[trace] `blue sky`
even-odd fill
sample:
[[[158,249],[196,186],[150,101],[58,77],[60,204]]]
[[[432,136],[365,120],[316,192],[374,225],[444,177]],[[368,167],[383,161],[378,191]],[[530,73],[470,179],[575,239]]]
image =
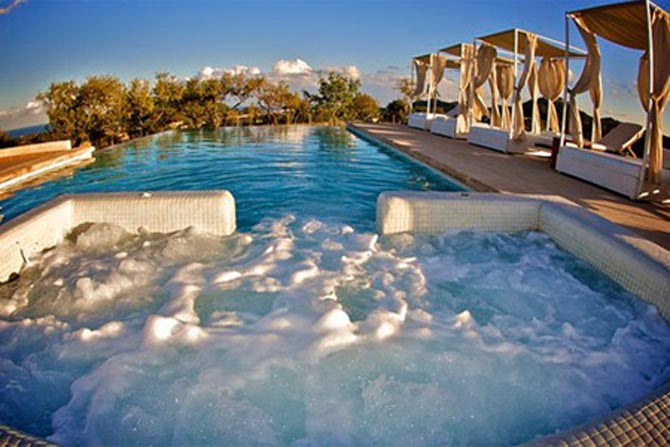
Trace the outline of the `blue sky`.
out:
[[[331,68],[360,73],[364,89],[385,103],[394,97],[392,85],[397,76],[407,75],[410,57],[459,41],[471,41],[473,37],[516,26],[562,40],[564,32],[563,11],[607,3],[600,0],[419,1],[318,1],[108,0],[27,0],[7,14],[0,16],[0,40],[3,44],[0,77],[0,129],[41,119],[30,103],[37,92],[46,88],[51,81],[80,80],[91,74],[113,73],[126,81],[134,77],[152,77],[156,72],[168,71],[182,77],[197,75],[203,67],[224,69],[238,65],[257,68],[262,72],[275,77],[286,76],[297,89],[308,86],[315,76],[290,74],[307,66],[313,70]],[[639,54],[603,43],[605,105],[605,115],[613,114],[624,119],[638,119],[640,107],[632,93]],[[663,0],[658,3],[667,9],[670,0]],[[287,62],[275,70],[275,64],[281,60]],[[0,5],[6,5],[10,0],[0,0]]]

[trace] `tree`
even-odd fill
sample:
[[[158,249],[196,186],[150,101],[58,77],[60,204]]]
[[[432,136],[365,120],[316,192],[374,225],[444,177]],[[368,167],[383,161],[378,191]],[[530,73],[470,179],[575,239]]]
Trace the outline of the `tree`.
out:
[[[49,119],[49,123],[53,130],[52,132],[57,139],[70,139],[76,146],[88,137],[83,129],[82,123],[78,121],[79,114],[78,111],[80,104],[79,86],[73,81],[51,83],[47,91],[39,93],[37,98],[44,106]]]
[[[263,78],[263,82],[259,84],[256,94],[256,98],[261,106],[270,117],[274,126],[279,124],[278,114],[281,113],[289,114],[289,101],[293,100],[288,84],[282,81],[275,83],[269,82]]]
[[[302,99],[298,94],[294,92],[288,91],[283,98],[283,105],[282,107],[285,113],[286,121],[284,122],[288,125],[294,123],[294,119],[298,119],[299,115],[302,105]]]
[[[153,119],[154,125],[157,129],[165,129],[171,124],[182,120],[181,108],[181,104],[184,92],[184,86],[176,77],[168,73],[158,73],[156,76],[156,81],[152,92],[155,110]]]
[[[3,148],[13,146],[14,144],[13,138],[7,133],[1,130],[0,131],[0,148]]]
[[[414,96],[415,88],[415,83],[411,79],[406,77],[401,77],[396,83],[395,89],[401,94],[401,98],[407,103],[411,102]]]
[[[257,76],[247,77],[245,73],[229,74],[224,74],[221,82],[225,84],[227,88],[226,94],[234,97],[238,100],[233,106],[233,108],[238,109],[250,99],[264,83],[265,79]]]
[[[321,77],[319,81],[319,91],[318,95],[313,97],[316,102],[319,115],[333,124],[354,118],[353,103],[354,99],[359,93],[360,81],[336,72],[330,72],[327,78]]]
[[[82,125],[83,130],[94,145],[101,147],[120,141],[125,131],[125,125],[127,121],[128,111],[124,84],[117,78],[107,75],[89,77],[79,89],[79,102],[77,110],[77,119]]]
[[[353,103],[353,107],[356,114],[356,118],[363,121],[373,121],[379,117],[379,104],[375,98],[368,94],[360,93],[354,97]]]
[[[401,122],[405,122],[408,109],[408,104],[404,100],[400,99],[395,100],[390,102],[385,108],[382,113],[384,121],[389,121],[394,123]]]
[[[192,78],[185,83],[179,109],[183,119],[187,127],[195,129],[198,129],[204,126],[206,121],[205,112],[205,106],[202,100],[202,91],[200,81],[196,78]]]
[[[149,81],[144,79],[133,79],[126,91],[126,101],[128,105],[128,120],[126,128],[129,135],[132,137],[144,136],[154,131],[152,118],[154,111],[154,105],[151,90],[151,86]]]
[[[219,78],[181,80],[168,73],[157,73],[154,84],[144,79],[134,79],[125,85],[115,76],[91,76],[81,86],[73,81],[52,83],[47,91],[40,93],[38,97],[46,109],[50,125],[48,134],[13,139],[12,144],[39,141],[43,138],[68,138],[77,146],[88,140],[100,147],[115,143],[127,137],[138,137],[176,126],[197,129],[204,127],[217,128],[225,123],[246,124],[266,123],[279,124],[317,121],[335,124],[352,119],[375,120],[380,113],[377,101],[371,96],[360,92],[360,81],[339,73],[332,72],[319,78],[319,92],[313,95],[303,90],[302,95],[292,91],[287,83],[282,81],[275,82],[260,76],[250,76],[245,73],[224,74]],[[0,134],[0,145],[10,143]],[[396,112],[385,110],[385,117]]]
[[[224,101],[226,95],[225,84],[216,79],[207,79],[200,82],[200,89],[201,99],[204,109],[203,113],[206,127],[215,129],[221,127],[228,108]]]
[[[295,94],[294,94],[298,101],[295,105],[294,112],[295,113],[294,122],[310,123],[311,125],[313,112],[312,104],[308,96],[303,94],[302,98]]]

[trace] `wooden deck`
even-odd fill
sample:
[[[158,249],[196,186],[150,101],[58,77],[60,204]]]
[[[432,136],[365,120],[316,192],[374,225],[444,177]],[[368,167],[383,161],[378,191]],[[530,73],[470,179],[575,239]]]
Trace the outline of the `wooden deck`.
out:
[[[474,190],[532,194],[545,194],[562,196],[634,232],[642,238],[655,243],[670,250],[670,207],[649,203],[632,201],[624,197],[577,179],[558,173],[550,168],[548,159],[516,155],[509,155],[471,145],[464,141],[450,139],[402,125],[356,123],[351,126],[415,158],[440,170]]]
[[[50,178],[59,171],[80,163],[92,160],[93,147],[86,147],[84,148],[76,148],[69,150],[54,150],[41,153],[28,152],[24,154],[19,154],[0,157],[0,193],[23,186],[26,182],[30,182],[48,174]]]

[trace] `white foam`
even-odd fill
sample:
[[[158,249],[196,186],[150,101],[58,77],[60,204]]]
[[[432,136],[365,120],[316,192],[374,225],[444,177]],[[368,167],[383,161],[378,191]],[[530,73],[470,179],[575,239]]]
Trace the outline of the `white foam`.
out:
[[[306,446],[331,444],[370,445],[516,444],[582,422],[638,398],[670,379],[670,330],[651,309],[554,246],[545,235],[530,233],[515,235],[458,232],[437,236],[400,235],[379,239],[373,234],[359,234],[351,227],[291,217],[262,221],[251,233],[219,238],[190,229],[169,235],[127,233],[108,225],[94,225],[39,258],[18,282],[4,288],[0,332],[0,420],[68,445],[130,444],[219,445],[257,444]]]

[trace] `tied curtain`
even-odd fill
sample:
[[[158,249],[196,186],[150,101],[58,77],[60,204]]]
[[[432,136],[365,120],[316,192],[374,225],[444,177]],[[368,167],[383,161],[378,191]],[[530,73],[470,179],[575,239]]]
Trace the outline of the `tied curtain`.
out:
[[[533,58],[533,66],[529,76],[527,86],[531,101],[532,106],[531,127],[531,134],[537,134],[541,133],[541,124],[540,113],[538,104],[539,86],[538,87],[539,79],[537,62]]]
[[[512,96],[514,89],[514,70],[512,64],[497,64],[496,69],[496,79],[497,89],[501,99],[502,114],[500,127],[506,130],[510,130],[511,120],[509,106],[509,101]]]
[[[458,106],[459,110],[456,125],[456,132],[462,134],[466,134],[469,130],[467,118],[467,113],[469,105],[469,97],[468,92],[472,81],[475,58],[475,49],[473,44],[462,44],[461,49],[459,85],[459,97]]]
[[[564,59],[552,59],[546,56],[541,62],[538,74],[539,88],[541,94],[547,101],[547,120],[546,129],[551,132],[558,133],[560,129],[558,117],[555,102],[560,96],[565,86],[566,80],[566,68]]]
[[[430,90],[435,92],[437,87],[443,78],[445,69],[447,65],[447,57],[436,54],[431,54],[431,81]]]
[[[514,104],[512,130],[512,136],[515,141],[520,141],[524,139],[525,133],[523,106],[521,96],[523,87],[527,82],[529,77],[535,66],[535,55],[537,44],[537,35],[530,33],[524,33],[525,39],[525,49],[524,70],[515,89],[513,102]]]
[[[497,50],[492,46],[488,44],[483,44],[476,52],[475,74],[473,78],[471,87],[472,97],[472,101],[469,105],[468,110],[472,113],[475,120],[480,120],[482,116],[487,115],[487,108],[482,96],[482,87],[489,79],[495,64],[495,60],[497,56]]]
[[[573,140],[579,147],[583,147],[584,141],[580,114],[576,96],[588,90],[593,104],[593,117],[592,136],[591,141],[595,142],[600,140],[602,136],[601,125],[602,87],[601,68],[601,55],[599,46],[594,33],[589,30],[581,17],[574,17],[573,19],[587,47],[587,55],[583,70],[578,80],[571,90],[569,88],[570,102],[570,128]]]
[[[654,59],[652,68],[653,74],[653,90],[650,98],[649,89],[650,85],[649,76],[649,54],[648,49],[640,59],[637,87],[642,106],[648,112],[649,151],[648,166],[648,180],[656,184],[660,184],[662,180],[663,158],[663,150],[662,115],[670,94],[670,16],[654,8],[651,12],[651,21],[653,41],[652,46]]]
[[[490,122],[492,127],[500,127],[502,119],[498,103],[497,73],[496,65],[495,61],[488,79],[491,93],[491,118]]]
[[[427,71],[428,69],[428,65],[420,60],[414,59],[413,63],[416,74],[416,83],[415,90],[413,94],[414,98],[420,97],[424,92]]]

